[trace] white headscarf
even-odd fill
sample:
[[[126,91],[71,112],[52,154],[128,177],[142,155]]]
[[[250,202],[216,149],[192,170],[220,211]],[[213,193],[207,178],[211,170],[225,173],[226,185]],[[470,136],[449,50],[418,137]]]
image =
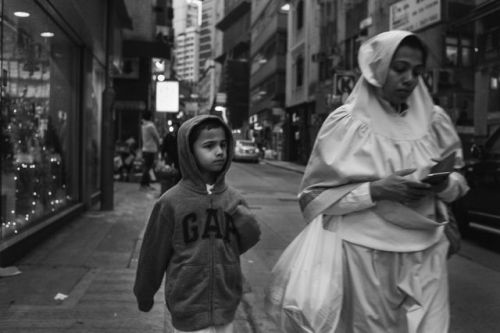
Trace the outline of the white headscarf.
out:
[[[300,188],[299,201],[307,223],[362,183],[386,177],[399,170],[417,167],[417,172],[409,176],[416,179],[423,178],[434,163],[431,159],[438,159],[454,150],[460,149],[460,142],[453,125],[444,111],[434,105],[425,85],[421,79],[407,101],[408,109],[402,116],[391,109],[389,104],[382,101],[378,93],[385,82],[393,56],[403,39],[414,34],[406,31],[390,31],[379,34],[365,42],[359,50],[358,60],[362,75],[345,104],[330,114],[323,124],[316,139]]]

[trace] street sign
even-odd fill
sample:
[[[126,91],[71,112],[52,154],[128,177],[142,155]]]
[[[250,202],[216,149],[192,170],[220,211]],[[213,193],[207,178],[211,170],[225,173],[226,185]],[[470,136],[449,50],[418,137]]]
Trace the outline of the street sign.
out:
[[[353,74],[336,74],[338,73],[334,74],[334,91],[336,95],[350,94],[350,93],[354,87],[356,79],[356,76]]]
[[[344,102],[352,91],[355,85],[356,81],[356,75],[352,72],[346,72],[344,73],[335,73],[333,80],[333,91],[335,96],[340,96],[342,102]]]

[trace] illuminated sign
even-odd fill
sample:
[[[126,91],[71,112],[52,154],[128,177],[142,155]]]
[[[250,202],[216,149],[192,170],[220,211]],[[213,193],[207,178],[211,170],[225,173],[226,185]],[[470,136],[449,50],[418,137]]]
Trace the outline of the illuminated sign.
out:
[[[156,81],[156,112],[170,112],[175,113],[179,112],[179,81]]]
[[[390,23],[389,21],[390,31],[395,29],[402,30],[415,31],[436,23],[441,21],[441,0],[402,0],[390,6]]]

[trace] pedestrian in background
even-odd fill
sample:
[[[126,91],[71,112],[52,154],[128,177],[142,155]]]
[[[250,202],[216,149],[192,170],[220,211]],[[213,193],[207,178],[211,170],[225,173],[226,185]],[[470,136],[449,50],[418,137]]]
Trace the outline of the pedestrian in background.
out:
[[[163,139],[161,149],[162,157],[166,164],[174,166],[179,171],[178,152],[177,147],[177,143],[178,123],[172,123],[172,131],[169,129]]]
[[[153,307],[155,295],[165,274],[165,301],[171,315],[174,332],[207,332],[228,333],[233,331],[234,316],[242,296],[242,275],[239,256],[257,243],[260,236],[260,229],[246,202],[238,192],[225,183],[225,175],[231,164],[234,143],[231,132],[226,124],[218,117],[205,115],[195,117],[187,121],[180,127],[178,137],[180,167],[182,171],[182,179],[156,202],[150,216],[144,236],[139,259],[134,289],[139,309],[147,312]]]
[[[156,159],[158,155],[160,144],[160,138],[157,130],[155,125],[152,121],[152,112],[148,110],[143,112],[141,128],[142,140],[143,173],[140,184],[140,189],[145,190],[152,190],[154,189],[150,184],[152,180],[151,177],[151,173],[155,174],[153,168]]]
[[[388,31],[371,38],[360,47],[358,61],[362,75],[345,104],[331,113],[320,129],[301,184],[299,199],[307,223],[322,215],[324,228],[337,231],[341,247],[338,271],[342,270],[339,321],[336,332],[397,332],[446,333],[449,327],[449,309],[447,267],[447,252],[449,243],[443,232],[448,218],[445,202],[450,202],[465,194],[468,188],[464,179],[458,172],[452,172],[447,178],[433,185],[421,182],[434,164],[452,152],[457,152],[456,166],[463,166],[460,140],[449,117],[440,107],[435,106],[420,76],[424,72],[427,52],[423,42],[415,34],[404,31]]]

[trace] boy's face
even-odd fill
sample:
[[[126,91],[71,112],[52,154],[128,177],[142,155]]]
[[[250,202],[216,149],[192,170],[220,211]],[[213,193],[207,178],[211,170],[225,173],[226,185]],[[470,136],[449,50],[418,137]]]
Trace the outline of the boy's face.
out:
[[[196,140],[193,144],[193,152],[202,175],[206,183],[213,183],[218,173],[223,170],[225,164],[227,159],[227,152],[228,144],[224,129],[220,127],[217,128],[203,129]]]

